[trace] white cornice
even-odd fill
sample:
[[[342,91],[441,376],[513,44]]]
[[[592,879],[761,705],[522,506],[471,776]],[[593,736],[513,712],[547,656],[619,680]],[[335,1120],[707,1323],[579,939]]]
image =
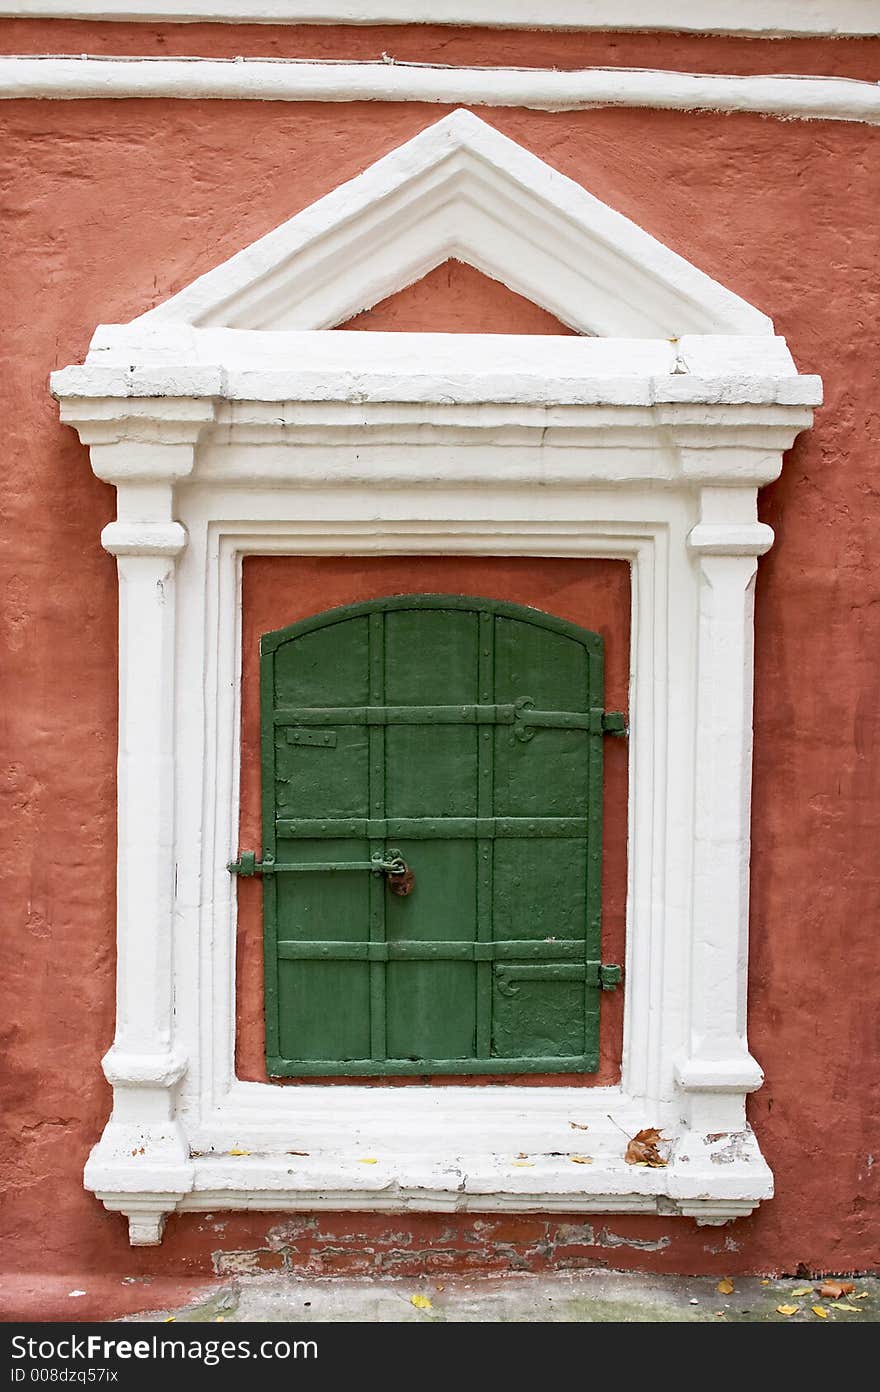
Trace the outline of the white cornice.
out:
[[[453,105],[521,107],[553,111],[608,106],[757,113],[785,118],[841,120],[880,124],[880,83],[845,78],[796,76],[733,76],[622,68],[590,68],[574,71],[522,68],[451,67],[389,62],[339,62],[298,60],[176,58],[26,57],[0,57],[0,99],[39,99],[148,98],[347,102],[360,101],[411,101]]]
[[[65,402],[64,420],[80,424],[80,403],[112,398],[119,402],[127,431],[147,429],[137,421],[150,420],[149,438],[156,435],[153,401],[160,403],[164,441],[170,418],[176,442],[184,429],[188,439],[202,429],[204,410],[193,403],[208,400],[354,404],[362,408],[385,403],[435,403],[444,407],[504,403],[528,407],[609,405],[643,407],[665,404],[812,406],[821,400],[819,378],[798,374],[783,339],[770,336],[686,336],[678,340],[499,335],[247,331],[174,328],[139,344],[135,320],[126,337],[124,326],[99,329],[95,340],[117,339],[115,350],[94,345],[84,366],[70,366],[52,374],[52,391]],[[183,375],[180,364],[187,352],[194,365]],[[100,422],[90,405],[85,412],[96,430]],[[191,403],[184,419],[178,397]]]
[[[0,16],[137,21],[206,21],[239,23],[340,24],[356,25],[413,23],[518,28],[585,30],[655,30],[776,36],[797,35],[837,36],[875,34],[880,28],[880,8],[875,0],[705,0],[696,6],[692,0],[571,0],[517,0],[503,5],[496,0],[131,0],[130,4],[116,0],[0,0]]]

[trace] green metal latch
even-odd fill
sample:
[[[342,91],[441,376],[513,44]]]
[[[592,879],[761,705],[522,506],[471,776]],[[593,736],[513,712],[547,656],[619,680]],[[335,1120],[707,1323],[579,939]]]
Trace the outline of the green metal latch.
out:
[[[294,872],[362,871],[393,876],[406,876],[410,869],[398,850],[390,850],[385,857],[380,853],[375,853],[370,861],[347,862],[277,862],[270,860],[258,861],[254,852],[241,852],[237,860],[227,864],[228,872],[245,877]]]

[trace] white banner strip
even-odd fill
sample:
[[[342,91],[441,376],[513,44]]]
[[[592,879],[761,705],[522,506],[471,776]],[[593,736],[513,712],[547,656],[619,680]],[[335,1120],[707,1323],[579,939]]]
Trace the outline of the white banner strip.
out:
[[[880,84],[852,79],[796,76],[731,76],[694,74],[655,70],[592,68],[570,72],[543,69],[446,67],[388,62],[333,62],[308,60],[72,57],[0,57],[0,98],[84,99],[89,98],[149,98],[351,102],[364,100],[425,102],[449,105],[520,107],[552,111],[611,106],[760,113],[788,118],[844,120],[880,124]]]

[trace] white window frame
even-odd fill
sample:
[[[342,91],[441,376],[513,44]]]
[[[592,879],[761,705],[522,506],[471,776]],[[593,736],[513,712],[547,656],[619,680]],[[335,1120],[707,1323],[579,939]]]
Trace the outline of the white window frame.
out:
[[[800,376],[769,320],[469,113],[455,113],[132,325],[97,330],[86,364],[54,374],[53,391],[90,452],[93,471],[117,487],[118,516],[101,538],[118,563],[120,587],[118,978],[116,1039],[103,1064],[114,1091],[113,1113],[86,1166],[86,1186],[128,1219],[132,1243],[158,1243],[168,1212],[231,1210],[660,1211],[716,1224],[748,1212],[772,1194],[772,1177],[745,1117],[745,1097],[763,1081],[746,1039],[753,595],[757,561],[774,536],[757,518],[757,488],[779,475],[783,456],[819,401],[819,379]],[[284,1086],[235,1078],[236,879],[225,868],[238,849],[242,558],[264,554],[573,556],[622,558],[632,566],[628,890],[623,1063],[619,1086]],[[566,316],[586,337],[334,333],[324,326],[414,278],[453,253],[558,312],[563,284]],[[625,1165],[623,1136],[653,1124],[670,1138],[669,1165],[656,1170]],[[372,254],[380,218],[384,252]]]

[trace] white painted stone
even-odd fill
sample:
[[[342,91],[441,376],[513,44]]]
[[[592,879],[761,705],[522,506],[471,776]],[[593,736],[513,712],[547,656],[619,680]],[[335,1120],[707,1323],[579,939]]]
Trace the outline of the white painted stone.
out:
[[[396,24],[403,23],[473,25],[505,28],[651,30],[769,35],[874,35],[878,29],[876,0],[704,0],[696,7],[691,0],[589,0],[521,0],[503,5],[497,0],[127,0],[0,0],[0,16],[100,19],[286,23]]]
[[[880,123],[880,86],[875,82],[835,77],[698,74],[646,69],[592,68],[576,71],[532,68],[450,67],[401,63],[262,59],[43,57],[0,57],[0,100],[41,99],[59,100],[147,98],[335,102],[370,101],[411,101],[456,106],[524,107],[537,110],[563,111],[612,106],[654,109],[760,113],[786,119],[837,120]]]
[[[616,257],[604,260],[602,302],[647,298],[676,324],[699,309],[708,333],[666,341],[491,336],[491,367],[486,338],[216,327],[217,317],[247,320],[272,284],[280,317],[314,312],[316,287],[286,278],[285,256],[308,242],[315,267],[334,263],[336,305],[350,303],[367,268],[359,257],[337,263],[342,229],[368,223],[375,197],[434,164],[437,141],[421,137],[346,188],[353,202],[322,203],[132,325],[99,328],[86,364],[53,375],[53,389],[92,453],[94,470],[117,485],[119,516],[103,535],[120,568],[119,974],[117,1036],[104,1067],[114,1089],[114,1112],[86,1167],[85,1182],[110,1208],[128,1215],[133,1243],[158,1242],[164,1214],[173,1210],[600,1211],[679,1213],[712,1224],[746,1213],[772,1194],[772,1176],[744,1119],[744,1098],[762,1079],[748,1049],[745,1018],[751,741],[752,585],[757,559],[773,541],[772,530],[757,521],[756,488],[778,475],[784,454],[820,399],[819,379],[801,377],[765,318],[627,224]],[[623,1067],[618,1087],[279,1087],[235,1078],[236,881],[225,868],[238,846],[241,559],[252,554],[600,556],[627,560],[632,572],[628,892]],[[521,219],[530,226],[535,207],[586,209],[578,233],[588,250],[618,216],[579,199],[511,142],[490,132],[491,181],[528,175]],[[538,258],[513,228],[509,247],[528,262],[516,274],[544,304],[575,261],[569,240],[547,234]],[[671,1146],[668,1167],[649,1170],[624,1164],[625,1137],[646,1125],[662,1126]],[[440,138],[471,158],[484,139],[473,116],[441,122]]]

